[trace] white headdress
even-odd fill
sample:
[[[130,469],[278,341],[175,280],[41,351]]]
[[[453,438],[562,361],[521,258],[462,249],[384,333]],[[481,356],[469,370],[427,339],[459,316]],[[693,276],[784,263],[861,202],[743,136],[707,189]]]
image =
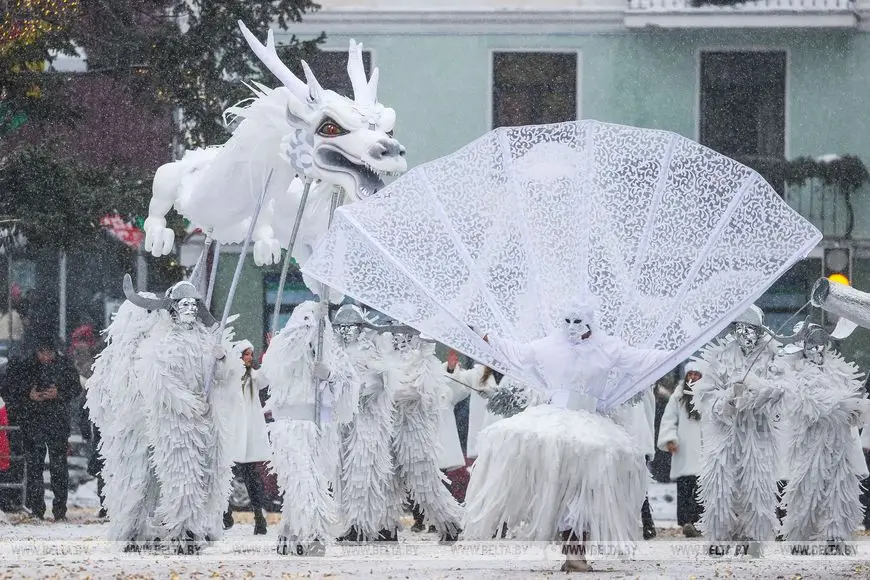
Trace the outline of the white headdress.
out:
[[[752,304],[746,311],[735,319],[733,323],[743,323],[760,328],[764,328],[764,314],[760,307]]]
[[[245,339],[234,343],[233,348],[234,352],[237,354],[238,358],[241,358],[245,351],[249,349],[254,350],[253,343]]]

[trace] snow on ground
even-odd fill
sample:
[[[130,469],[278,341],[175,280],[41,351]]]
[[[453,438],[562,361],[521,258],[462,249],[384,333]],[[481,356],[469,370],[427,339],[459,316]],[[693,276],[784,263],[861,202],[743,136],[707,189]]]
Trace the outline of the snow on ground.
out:
[[[654,481],[649,484],[648,494],[652,515],[654,520],[658,526],[676,526],[676,483],[659,483]]]
[[[322,559],[277,555],[275,547],[279,514],[269,514],[269,535],[253,537],[251,513],[236,513],[236,524],[220,542],[204,548],[199,555],[179,556],[150,553],[124,554],[118,545],[104,541],[108,524],[96,519],[94,508],[71,509],[69,523],[22,521],[18,514],[10,514],[11,525],[0,525],[0,579],[37,578],[81,579],[210,578],[241,579],[258,578],[287,580],[295,578],[449,579],[466,580],[527,579],[565,575],[558,571],[562,559],[556,544],[526,544],[508,541],[478,543],[460,542],[452,546],[438,544],[436,535],[402,532],[399,543],[356,547],[330,546]],[[578,576],[586,578],[670,578],[687,579],[763,578],[797,580],[816,578],[870,578],[870,536],[862,536],[854,543],[859,556],[799,557],[771,549],[761,558],[736,557],[710,558],[705,542],[685,540],[673,528],[661,527],[657,539],[639,544],[633,559],[590,557],[596,572]]]
[[[269,535],[254,537],[251,513],[235,513],[236,524],[222,540],[203,549],[199,555],[180,556],[152,553],[130,554],[120,551],[122,546],[105,541],[108,524],[96,518],[98,503],[94,482],[88,482],[70,496],[69,523],[23,521],[19,514],[9,514],[10,525],[0,522],[0,580],[30,578],[141,580],[148,578],[178,580],[189,578],[244,579],[348,578],[395,579],[514,580],[565,576],[559,570],[562,558],[557,544],[529,544],[509,541],[489,542],[460,542],[452,546],[438,544],[436,534],[401,533],[400,542],[354,547],[330,545],[324,558],[306,558],[278,555],[275,550],[279,514],[268,514]],[[686,580],[748,578],[795,580],[839,578],[870,578],[870,535],[861,535],[853,545],[857,550],[857,556],[791,556],[777,544],[767,546],[764,557],[711,557],[706,542],[686,539],[679,534],[675,520],[676,485],[653,483],[648,496],[659,531],[657,539],[640,543],[631,560],[612,555],[589,557],[596,572],[576,576],[589,579],[670,578]]]

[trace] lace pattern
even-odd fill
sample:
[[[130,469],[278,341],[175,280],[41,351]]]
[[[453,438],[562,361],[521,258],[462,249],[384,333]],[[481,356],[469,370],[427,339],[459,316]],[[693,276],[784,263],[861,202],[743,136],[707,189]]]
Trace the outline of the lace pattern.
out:
[[[416,168],[365,202],[339,209],[332,229],[303,269],[306,274],[502,372],[519,375],[467,326],[482,328],[514,340],[531,342],[553,329],[561,309],[576,296],[591,293],[600,299],[600,328],[634,346],[675,350],[674,357],[652,368],[641,369],[628,380],[614,373],[600,410],[623,403],[712,338],[820,240],[822,234],[787,205],[759,175],[747,167],[674,133],[586,121],[550,125],[504,128],[488,133],[455,153]]]

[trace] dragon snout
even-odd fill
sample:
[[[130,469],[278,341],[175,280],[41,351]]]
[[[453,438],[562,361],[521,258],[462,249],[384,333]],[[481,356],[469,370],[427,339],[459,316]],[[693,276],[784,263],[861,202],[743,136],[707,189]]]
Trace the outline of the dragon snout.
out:
[[[385,158],[396,157],[404,157],[406,152],[405,148],[397,141],[393,139],[381,139],[370,148],[370,155],[373,159],[378,160]]]

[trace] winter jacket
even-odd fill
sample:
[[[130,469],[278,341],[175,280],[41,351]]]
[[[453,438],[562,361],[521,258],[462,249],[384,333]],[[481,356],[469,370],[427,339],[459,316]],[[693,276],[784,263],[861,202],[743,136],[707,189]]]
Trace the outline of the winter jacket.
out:
[[[674,441],[678,446],[678,451],[671,455],[670,479],[675,480],[680,477],[687,476],[699,476],[702,462],[702,437],[701,420],[690,419],[685,403],[681,400],[683,393],[683,384],[679,384],[672,394],[666,406],[660,422],[657,446],[663,451],[667,451],[667,442]]]
[[[467,458],[474,458],[478,457],[477,448],[478,435],[480,431],[501,418],[487,410],[488,394],[498,388],[494,377],[491,373],[484,385],[482,381],[485,366],[477,364],[471,369],[464,369],[457,367],[452,374],[447,373],[453,380],[449,381],[451,389],[455,392],[454,402],[458,403],[469,396],[469,413],[467,437]],[[487,395],[475,393],[472,389],[480,391],[485,391]],[[446,373],[446,363],[444,367]]]
[[[625,404],[617,408],[612,415],[614,421],[625,429],[642,452],[650,459],[655,455],[654,426],[654,413],[655,397],[653,387],[644,391],[639,402]]]
[[[40,363],[35,354],[16,361],[10,361],[7,370],[7,391],[10,397],[7,403],[14,408],[15,421],[21,426],[23,435],[49,439],[67,439],[71,431],[70,405],[82,392],[79,374],[70,360],[60,353],[56,353],[53,361],[45,364]],[[35,387],[45,389],[53,385],[58,388],[58,397],[52,400],[34,401],[30,399],[31,390]]]
[[[465,467],[465,458],[463,454],[454,411],[455,405],[467,397],[469,390],[453,380],[448,379],[444,382],[449,386],[451,395],[446,405],[442,410],[438,426],[438,435],[440,446],[437,460],[439,468],[443,470],[450,470]],[[453,373],[448,373],[446,369],[447,363],[443,363],[442,368],[446,376],[457,379],[462,370],[458,366]]]
[[[242,383],[242,395],[243,403],[239,412],[237,447],[233,458],[235,462],[242,463],[260,462],[269,460],[271,456],[264,413],[260,399],[259,392],[268,387],[263,375],[256,370],[251,369],[251,387],[246,386],[244,377]]]

